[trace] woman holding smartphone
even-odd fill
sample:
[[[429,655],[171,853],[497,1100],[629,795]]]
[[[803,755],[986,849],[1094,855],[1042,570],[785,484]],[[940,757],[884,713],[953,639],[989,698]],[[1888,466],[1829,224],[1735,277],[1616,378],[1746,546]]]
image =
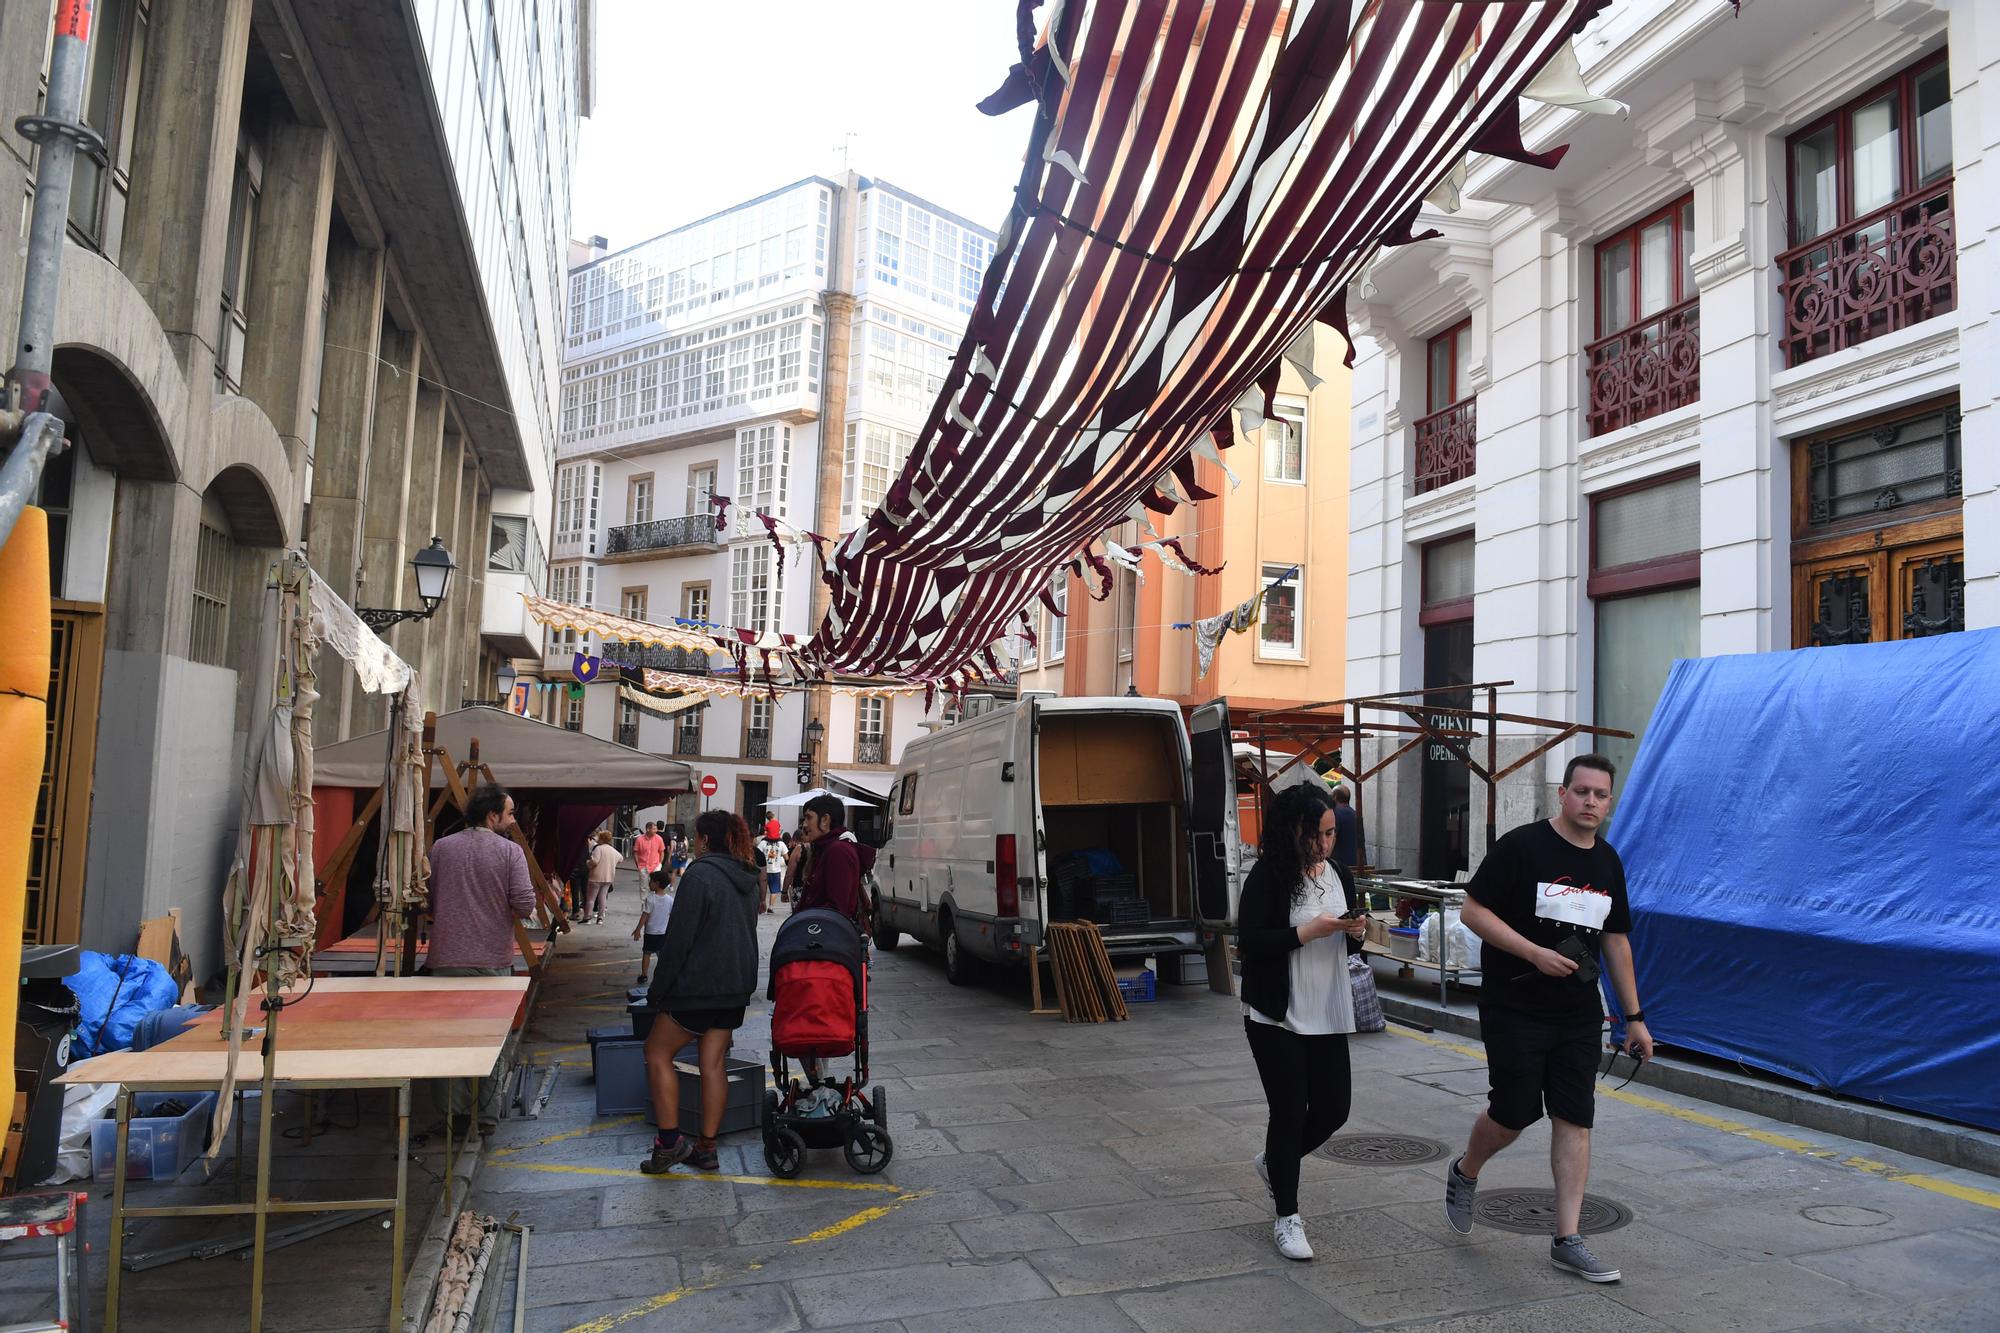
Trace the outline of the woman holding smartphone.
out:
[[[1347,1121],[1352,1091],[1346,1035],[1356,1029],[1346,959],[1365,936],[1365,920],[1357,907],[1352,873],[1330,857],[1336,823],[1332,804],[1318,787],[1300,784],[1279,793],[1267,808],[1259,858],[1243,884],[1238,913],[1245,1029],[1270,1108],[1265,1149],[1255,1163],[1272,1194],[1276,1213],[1274,1240],[1281,1255],[1301,1262],[1314,1257],[1298,1212],[1300,1159],[1320,1146]]]

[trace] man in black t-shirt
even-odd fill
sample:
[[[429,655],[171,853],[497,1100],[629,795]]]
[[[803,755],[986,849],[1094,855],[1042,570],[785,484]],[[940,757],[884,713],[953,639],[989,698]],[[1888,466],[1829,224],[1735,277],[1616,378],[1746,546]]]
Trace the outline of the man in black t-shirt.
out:
[[[1626,1049],[1644,1060],[1652,1055],[1652,1041],[1640,1008],[1629,940],[1630,918],[1622,863],[1614,849],[1596,836],[1610,807],[1614,770],[1611,761],[1593,753],[1573,759],[1566,768],[1556,818],[1512,829],[1490,848],[1470,884],[1461,920],[1483,941],[1480,1018],[1489,1066],[1490,1104],[1475,1123],[1466,1152],[1447,1169],[1446,1218],[1460,1234],[1470,1234],[1477,1177],[1488,1159],[1509,1145],[1546,1110],[1552,1125],[1551,1157],[1557,1213],[1551,1262],[1594,1282],[1617,1282],[1620,1271],[1595,1257],[1577,1232],[1588,1167],[1603,1014],[1593,967],[1577,976],[1584,958],[1608,971],[1627,1021]]]

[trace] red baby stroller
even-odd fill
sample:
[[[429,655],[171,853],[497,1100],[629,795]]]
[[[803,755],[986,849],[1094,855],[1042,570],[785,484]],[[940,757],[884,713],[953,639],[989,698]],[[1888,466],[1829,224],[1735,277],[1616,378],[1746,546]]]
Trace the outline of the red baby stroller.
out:
[[[878,1085],[870,1097],[861,1092],[868,1079],[867,972],[864,942],[855,924],[833,911],[815,909],[794,913],[778,930],[771,955],[768,997],[773,1003],[771,1059],[774,1089],[767,1093],[763,1127],[764,1158],[772,1175],[791,1179],[803,1168],[806,1148],[841,1148],[851,1168],[866,1175],[884,1170],[893,1155],[883,1091]],[[853,1053],[856,1073],[845,1081],[821,1076],[820,1061]],[[802,1077],[795,1080],[788,1071],[787,1057],[801,1061]]]

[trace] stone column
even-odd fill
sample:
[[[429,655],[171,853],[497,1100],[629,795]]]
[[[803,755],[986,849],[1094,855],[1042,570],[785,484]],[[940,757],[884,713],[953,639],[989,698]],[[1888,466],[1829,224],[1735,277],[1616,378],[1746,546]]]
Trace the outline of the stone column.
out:
[[[436,674],[434,698],[439,712],[455,709],[462,695],[451,650],[453,629],[464,603],[465,586],[462,582],[467,556],[459,534],[465,440],[453,417],[447,412],[438,472],[438,492],[434,533],[444,541],[458,567],[445,603],[427,627],[426,656],[430,665],[426,674]]]
[[[840,533],[844,472],[849,359],[852,353],[855,300],[849,292],[828,290],[821,294],[826,323],[826,358],[822,376],[822,410],[818,427],[819,445],[816,511],[813,530],[831,537]],[[830,690],[816,686],[805,693],[805,717],[801,725],[801,752],[812,721],[818,720],[827,731],[822,752],[815,755],[816,771],[822,772],[831,746]],[[807,633],[815,632],[830,606],[831,591],[823,580],[816,577],[811,580],[812,591]]]
[[[250,319],[242,379],[243,395],[262,407],[283,440],[294,469],[303,465],[317,388],[334,177],[334,145],[328,130],[276,120],[264,129],[265,168],[247,302]]]
[[[479,588],[477,581],[481,540],[476,513],[480,475],[476,454],[461,435],[459,471],[456,484],[458,497],[452,548],[459,567],[444,647],[444,658],[455,693],[450,697],[455,708],[459,699],[480,697],[473,676],[472,638],[477,633]]]
[[[410,581],[404,544],[404,518],[409,500],[412,442],[416,419],[421,352],[415,335],[385,324],[376,369],[376,404],[366,465],[360,547],[360,576],[356,590],[357,606],[397,609],[408,604],[405,590]],[[356,699],[354,728],[360,733],[387,725],[387,704],[377,695]],[[402,653],[398,631],[391,630],[388,641]]]
[[[314,568],[338,596],[354,605],[360,566],[360,527],[366,463],[373,426],[377,365],[368,349],[379,348],[383,316],[384,268],[382,251],[363,249],[343,233],[330,240],[327,263],[326,352],[320,369],[319,404],[308,555]],[[332,653],[322,652],[318,668],[323,699],[315,715],[315,742],[327,745],[353,734],[352,711],[356,690],[351,670]]]
[[[410,452],[408,493],[403,512],[404,606],[422,609],[409,560],[428,546],[432,536],[443,536],[437,522],[446,412],[445,394],[431,386],[419,384]],[[408,623],[398,628],[398,649],[422,674],[424,707],[436,709],[442,694],[434,677],[437,664],[430,651],[438,627],[435,614],[430,621]]]
[[[476,474],[473,480],[475,488],[468,546],[469,561],[461,574],[471,574],[470,595],[465,608],[466,620],[460,643],[467,665],[464,675],[473,682],[473,697],[494,698],[492,683],[486,672],[485,651],[481,635],[492,516],[492,489],[483,475]]]

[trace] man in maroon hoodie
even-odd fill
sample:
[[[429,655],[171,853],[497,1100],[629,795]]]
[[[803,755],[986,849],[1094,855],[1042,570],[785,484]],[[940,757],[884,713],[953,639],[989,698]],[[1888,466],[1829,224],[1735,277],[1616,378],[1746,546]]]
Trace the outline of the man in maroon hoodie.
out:
[[[865,936],[871,932],[862,876],[873,868],[877,850],[859,842],[844,826],[844,805],[836,796],[822,795],[805,804],[802,824],[809,839],[811,856],[805,875],[805,883],[794,909],[799,911],[820,908],[836,912],[854,922]]]

